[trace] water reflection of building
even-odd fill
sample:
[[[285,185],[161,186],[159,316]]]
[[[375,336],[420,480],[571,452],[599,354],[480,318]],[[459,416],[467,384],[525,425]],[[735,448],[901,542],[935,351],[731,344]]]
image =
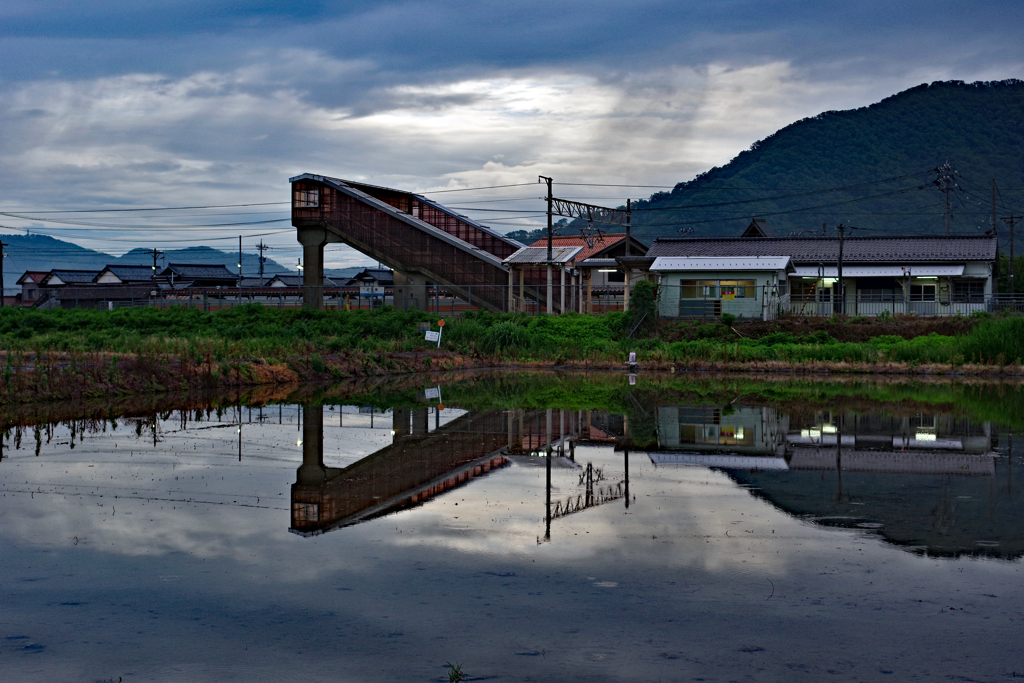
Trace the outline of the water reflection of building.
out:
[[[1024,541],[1019,520],[1024,518],[1024,501],[1013,489],[1013,478],[1019,466],[993,449],[996,441],[991,424],[942,414],[897,415],[827,412],[788,416],[768,407],[695,405],[659,407],[659,447],[648,452],[654,464],[688,464],[720,467],[733,479],[786,512],[818,524],[876,530],[889,541],[936,556],[969,554],[1013,558],[1024,556]]]
[[[788,418],[772,408],[702,405],[664,406],[658,408],[658,437],[659,449],[648,454],[655,464],[680,464],[767,469],[787,469],[784,447]]]

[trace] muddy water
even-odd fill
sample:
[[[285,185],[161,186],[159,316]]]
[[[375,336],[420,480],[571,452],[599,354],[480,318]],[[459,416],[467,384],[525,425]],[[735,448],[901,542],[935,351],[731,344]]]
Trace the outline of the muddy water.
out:
[[[798,413],[754,403],[640,404],[629,415],[574,409],[471,410],[428,401],[399,407],[277,405],[25,426],[5,433],[0,472],[0,672],[10,681],[448,681],[447,663],[460,664],[468,680],[637,681],[1001,680],[1024,674],[1023,473],[1010,428],[962,414],[802,407]],[[639,415],[653,434],[642,443],[633,435]]]

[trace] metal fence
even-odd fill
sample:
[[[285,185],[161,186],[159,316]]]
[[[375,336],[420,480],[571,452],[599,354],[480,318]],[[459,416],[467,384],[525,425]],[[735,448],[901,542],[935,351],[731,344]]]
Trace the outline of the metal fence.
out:
[[[375,310],[389,305],[399,309],[416,308],[440,314],[454,315],[481,310],[481,303],[501,302],[501,312],[522,312],[532,316],[548,311],[546,286],[528,285],[524,287],[503,285],[467,285],[459,287],[446,287],[442,285],[409,285],[405,288],[387,288],[383,294],[367,295],[353,289],[292,287],[284,288],[201,288],[161,289],[130,287],[67,287],[45,291],[34,304],[40,308],[82,308],[108,310],[136,307],[172,308],[177,307],[199,308],[205,311],[214,311],[249,304],[280,308],[298,308],[303,307],[307,290],[322,297],[323,308],[327,310]],[[625,309],[623,287],[588,287],[584,285],[565,285],[564,289],[556,284],[553,288],[551,312],[575,312],[601,314]]]
[[[789,312],[794,315],[821,317],[828,317],[842,312],[850,316],[873,317],[889,315],[912,315],[924,317],[967,316],[977,313],[994,313],[999,312],[1024,313],[1024,295],[996,294],[958,299],[954,297],[943,299],[937,296],[928,299],[911,297],[861,297],[857,295],[848,296],[843,307],[838,300],[812,297],[790,297]]]

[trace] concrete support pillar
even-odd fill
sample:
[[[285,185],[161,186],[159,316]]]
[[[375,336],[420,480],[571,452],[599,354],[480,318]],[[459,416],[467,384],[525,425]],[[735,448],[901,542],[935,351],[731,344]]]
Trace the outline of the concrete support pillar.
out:
[[[586,314],[593,314],[592,297],[592,292],[593,268],[587,270],[586,302]]]
[[[524,267],[519,269],[519,299],[524,306],[525,311],[525,275],[526,269]],[[538,304],[539,307],[539,301]]]
[[[566,311],[566,292],[565,271],[566,269],[564,265],[560,265],[559,269],[560,275],[560,297],[559,314],[564,314]]]
[[[429,305],[427,281],[423,276],[413,273],[405,273],[395,270],[394,275],[394,304],[397,309],[405,311],[410,310],[428,310]]]
[[[624,278],[624,310],[628,310],[629,306],[628,304],[629,300],[630,286],[630,272],[628,268],[624,268],[625,273]]]
[[[413,412],[412,419],[412,435],[424,435],[428,432],[429,426],[429,413],[427,407],[415,409]]]
[[[512,312],[515,310],[514,305],[514,275],[515,269],[510,263],[508,269],[508,279],[507,308],[507,312]]]
[[[410,415],[408,409],[404,408],[395,408],[393,411],[393,442],[409,434]]]
[[[553,313],[553,290],[552,267],[549,263],[546,269],[547,276],[546,299],[546,311],[549,315]]]
[[[297,238],[303,248],[303,305],[319,310],[323,308],[323,273],[324,247],[328,241],[328,236],[326,230],[320,227],[308,228],[299,227],[297,231]]]
[[[302,445],[303,461],[297,472],[296,483],[302,485],[318,486],[339,473],[339,469],[325,467],[323,461],[323,436],[324,432],[323,415],[323,406],[302,406]]]

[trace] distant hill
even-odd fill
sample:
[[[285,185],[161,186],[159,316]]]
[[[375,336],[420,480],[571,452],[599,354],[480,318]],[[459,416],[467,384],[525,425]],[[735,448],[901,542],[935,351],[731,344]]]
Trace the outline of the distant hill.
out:
[[[955,179],[961,189],[952,193],[953,215],[951,233],[973,233],[990,227],[992,178],[999,185],[998,215],[1024,212],[1024,81],[1014,80],[987,83],[939,82],[918,86],[861,109],[830,111],[792,124],[758,142],[726,164],[633,205],[634,235],[649,244],[657,236],[689,234],[696,236],[739,235],[753,217],[765,218],[771,233],[782,236],[805,230],[820,231],[823,223],[833,226],[841,222],[870,230],[862,234],[936,234],[944,231],[943,195],[932,183],[937,177],[931,170],[948,161],[961,175]],[[562,233],[576,233],[578,221]],[[819,191],[839,187],[849,188],[841,191]]]

